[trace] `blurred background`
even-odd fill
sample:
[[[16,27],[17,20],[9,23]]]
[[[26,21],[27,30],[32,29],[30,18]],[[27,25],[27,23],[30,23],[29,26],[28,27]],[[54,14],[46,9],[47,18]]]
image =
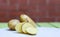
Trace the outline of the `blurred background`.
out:
[[[11,19],[15,19],[13,18],[19,19],[20,14],[24,13],[28,15],[36,22],[60,22],[60,0],[0,0],[0,22],[7,22]]]
[[[8,23],[7,22],[12,19],[19,19],[19,16],[22,14],[26,14],[32,18],[36,23],[37,21],[37,25],[41,27],[51,27],[60,28],[60,0],[0,0],[0,28],[8,27],[7,26]]]

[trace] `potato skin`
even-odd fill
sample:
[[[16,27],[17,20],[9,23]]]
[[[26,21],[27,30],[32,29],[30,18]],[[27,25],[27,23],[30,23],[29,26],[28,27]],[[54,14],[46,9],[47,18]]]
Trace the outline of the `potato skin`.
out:
[[[20,21],[16,19],[13,19],[8,22],[8,26],[10,30],[15,30],[15,26],[19,23],[20,23]]]
[[[27,22],[31,23],[34,27],[36,27],[36,23],[27,15],[25,14],[21,14],[20,16],[20,20],[23,22]]]
[[[15,30],[15,26],[11,24],[8,24],[9,29],[11,30]]]
[[[23,22],[27,22],[27,16],[24,15],[26,14],[21,14],[20,17],[20,21]]]

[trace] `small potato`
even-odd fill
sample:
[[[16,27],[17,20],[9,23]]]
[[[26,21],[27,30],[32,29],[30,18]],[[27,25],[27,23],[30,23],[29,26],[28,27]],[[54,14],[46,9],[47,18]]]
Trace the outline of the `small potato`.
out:
[[[33,27],[28,27],[27,29],[26,27],[26,32],[28,32],[29,34],[33,34],[32,35],[37,33],[37,29]]]
[[[17,32],[22,33],[22,27],[23,23],[18,23],[20,24],[17,24],[15,28]]]
[[[20,17],[20,21],[23,22],[27,22],[31,23],[34,27],[37,27],[36,23],[27,15],[25,14],[21,14]]]
[[[28,27],[34,27],[29,23],[24,23],[22,27],[22,31],[25,33],[27,33],[26,30]]]
[[[19,23],[20,23],[20,21],[16,19],[13,19],[9,21],[8,24],[9,29],[14,30],[15,30],[15,26]]]
[[[24,14],[21,14],[20,17],[20,21],[23,22],[27,22],[28,21],[27,18],[29,17]]]

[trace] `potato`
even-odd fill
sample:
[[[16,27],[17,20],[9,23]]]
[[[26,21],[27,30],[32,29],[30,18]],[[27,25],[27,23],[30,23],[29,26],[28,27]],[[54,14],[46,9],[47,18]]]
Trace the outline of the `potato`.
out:
[[[24,25],[23,23],[22,30],[24,33],[27,33],[26,30],[28,27],[34,27],[29,23],[25,23]]]
[[[20,23],[20,21],[16,19],[13,19],[9,21],[8,24],[9,29],[14,30],[15,30],[15,26],[19,23]]]
[[[22,27],[23,23],[18,23],[20,24],[17,24],[15,28],[17,32],[22,33]]]
[[[31,23],[34,27],[36,27],[36,23],[27,15],[25,14],[21,14],[20,19],[22,22],[27,22]]]
[[[21,22],[27,22],[27,15],[26,17],[23,13],[20,17]]]
[[[30,34],[32,34],[32,35],[37,33],[37,29],[33,27],[29,27],[25,29],[27,30],[26,31]]]

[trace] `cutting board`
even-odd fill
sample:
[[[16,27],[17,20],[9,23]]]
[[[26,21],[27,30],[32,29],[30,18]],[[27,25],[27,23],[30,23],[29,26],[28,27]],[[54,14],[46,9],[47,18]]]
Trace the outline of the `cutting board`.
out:
[[[36,35],[32,35],[19,33],[15,31],[12,31],[7,28],[0,29],[0,37],[60,37],[60,28],[50,28],[44,27],[40,27],[36,29],[38,29],[38,31]]]

